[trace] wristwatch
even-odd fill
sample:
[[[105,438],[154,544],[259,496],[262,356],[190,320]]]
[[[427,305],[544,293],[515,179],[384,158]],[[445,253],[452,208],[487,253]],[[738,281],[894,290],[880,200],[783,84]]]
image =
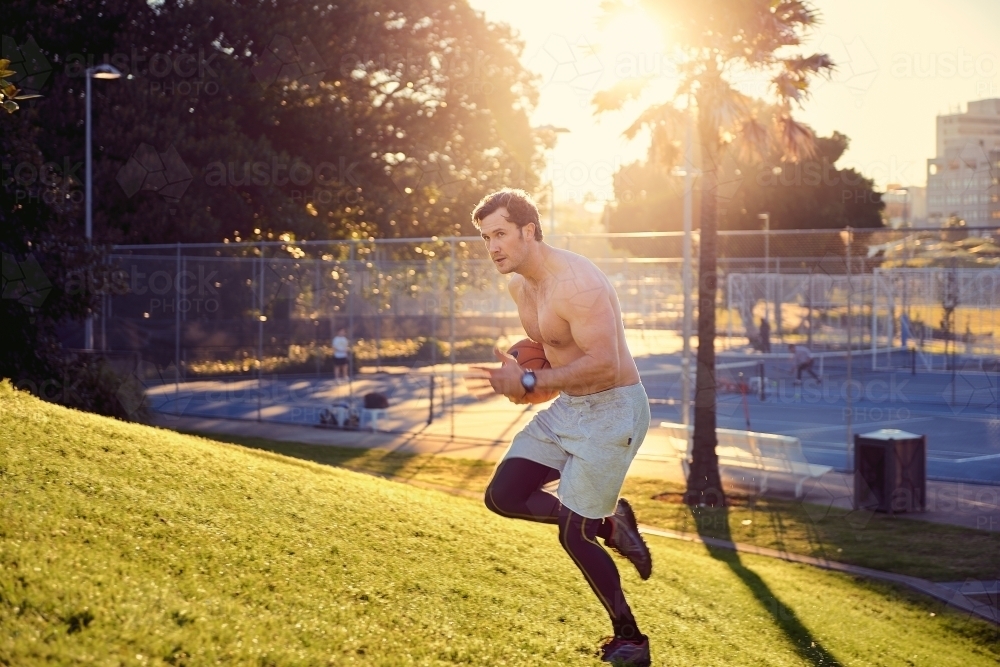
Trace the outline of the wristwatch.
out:
[[[531,392],[535,389],[537,382],[537,378],[534,371],[529,370],[521,375],[521,383],[527,393]]]

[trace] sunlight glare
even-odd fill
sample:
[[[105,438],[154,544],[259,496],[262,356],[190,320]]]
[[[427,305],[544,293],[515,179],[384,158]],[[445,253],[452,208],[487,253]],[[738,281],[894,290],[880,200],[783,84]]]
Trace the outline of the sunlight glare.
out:
[[[638,7],[633,7],[615,17],[602,29],[599,47],[602,57],[617,81],[639,77],[674,78],[676,71],[675,64],[664,51],[663,34],[645,11]]]

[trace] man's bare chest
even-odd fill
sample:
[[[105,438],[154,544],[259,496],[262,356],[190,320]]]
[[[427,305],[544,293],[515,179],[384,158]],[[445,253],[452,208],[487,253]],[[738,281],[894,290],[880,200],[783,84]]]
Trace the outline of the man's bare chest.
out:
[[[547,294],[536,290],[523,289],[518,304],[519,316],[523,327],[530,338],[556,348],[564,346],[572,342],[572,338],[569,324],[557,314]]]

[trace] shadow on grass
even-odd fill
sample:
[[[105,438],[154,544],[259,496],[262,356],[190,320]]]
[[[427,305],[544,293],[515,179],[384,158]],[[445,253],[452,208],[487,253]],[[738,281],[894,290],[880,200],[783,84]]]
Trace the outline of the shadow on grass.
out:
[[[343,447],[278,441],[239,435],[193,432],[191,434],[211,440],[243,446],[248,448],[403,482],[471,496],[481,494],[495,465],[491,462],[475,462],[454,460],[434,455],[376,449]]]
[[[726,564],[754,596],[763,609],[768,612],[800,656],[814,665],[826,667],[842,664],[818,640],[798,618],[793,609],[782,602],[762,578],[744,564],[738,552],[712,543],[718,540],[733,542],[729,529],[729,512],[727,508],[690,508],[699,535],[706,540],[705,546],[711,557]]]

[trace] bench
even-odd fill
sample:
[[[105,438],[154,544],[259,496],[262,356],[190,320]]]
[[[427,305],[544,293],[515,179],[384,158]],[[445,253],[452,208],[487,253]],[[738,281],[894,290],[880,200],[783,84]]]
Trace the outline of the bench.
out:
[[[387,409],[381,408],[372,409],[368,408],[360,408],[360,428],[369,427],[373,433],[379,430],[378,425],[379,420],[385,418],[387,413]]]
[[[810,479],[816,479],[833,470],[832,466],[809,464],[802,450],[801,441],[795,437],[730,429],[716,429],[718,443],[716,449],[720,468],[752,469],[761,473],[760,493],[765,494],[768,489],[769,478],[773,475],[791,477],[795,484],[795,498],[803,497],[803,484]],[[686,478],[689,474],[691,455],[693,426],[661,421],[659,428],[666,431],[665,435],[681,459]]]

